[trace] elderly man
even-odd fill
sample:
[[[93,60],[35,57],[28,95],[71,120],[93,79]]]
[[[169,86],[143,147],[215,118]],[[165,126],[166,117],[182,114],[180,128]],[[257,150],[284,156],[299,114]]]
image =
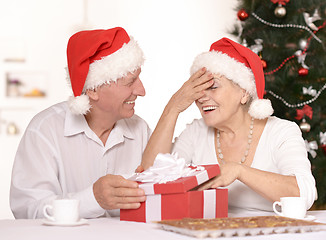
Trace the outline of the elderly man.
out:
[[[44,205],[58,198],[72,198],[80,200],[80,218],[93,218],[101,216],[117,216],[120,209],[129,209],[138,208],[145,199],[144,191],[138,187],[138,183],[125,179],[132,174],[140,163],[144,149],[151,133],[146,121],[134,114],[135,101],[137,97],[145,95],[145,90],[139,77],[144,59],[142,51],[135,40],[129,36],[123,28],[118,27],[113,29],[103,30],[82,31],[73,35],[69,40],[67,48],[68,75],[74,95],[68,101],[56,104],[36,115],[28,126],[17,151],[13,169],[10,196],[10,202],[13,213],[16,218],[42,218]]]

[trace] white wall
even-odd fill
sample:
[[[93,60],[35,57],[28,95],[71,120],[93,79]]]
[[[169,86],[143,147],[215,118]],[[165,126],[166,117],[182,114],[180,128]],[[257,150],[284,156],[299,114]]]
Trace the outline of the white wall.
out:
[[[0,15],[0,54],[8,50],[5,44],[13,45],[17,41],[19,46],[16,51],[27,58],[25,63],[13,67],[20,68],[46,71],[48,78],[48,97],[43,100],[42,107],[47,106],[66,99],[70,92],[65,80],[65,71],[66,61],[65,54],[67,41],[71,34],[85,26],[85,19],[89,28],[107,28],[122,26],[136,39],[147,57],[142,71],[141,78],[147,93],[145,97],[136,99],[136,113],[144,118],[153,130],[165,105],[171,96],[189,77],[189,70],[195,56],[200,53],[209,49],[211,43],[224,36],[232,37],[228,33],[236,21],[236,14],[234,10],[237,0],[166,0],[162,1],[144,0],[92,0],[88,1],[87,20],[84,13],[85,0],[1,0]],[[8,137],[0,127],[0,162],[1,166],[0,175],[0,218],[13,218],[9,208],[8,196],[10,180],[10,173],[14,156],[21,134],[14,137]],[[15,119],[23,131],[31,117],[40,107],[34,106],[27,114],[18,110],[13,113],[9,110],[2,111],[2,117]],[[188,110],[181,114],[176,127],[176,136],[182,131],[186,123],[201,116],[195,106],[191,106]],[[3,85],[0,84],[0,118],[1,116],[1,108],[6,109],[7,100],[3,95]],[[0,61],[0,81],[4,81],[4,71],[9,66]]]

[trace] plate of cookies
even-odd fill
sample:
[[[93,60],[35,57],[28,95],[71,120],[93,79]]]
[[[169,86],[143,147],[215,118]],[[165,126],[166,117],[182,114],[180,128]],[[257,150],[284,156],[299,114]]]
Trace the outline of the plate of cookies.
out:
[[[199,238],[212,237],[212,238],[223,237],[237,237],[248,236],[263,235],[285,233],[298,233],[320,231],[326,231],[326,224],[315,222],[278,216],[255,216],[253,217],[223,218],[205,219],[186,218],[179,220],[164,220],[156,222],[161,229],[174,232],[181,234]]]

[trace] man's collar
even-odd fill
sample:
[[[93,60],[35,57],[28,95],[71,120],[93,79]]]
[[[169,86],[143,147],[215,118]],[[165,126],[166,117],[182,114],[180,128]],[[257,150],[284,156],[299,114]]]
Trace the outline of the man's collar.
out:
[[[123,136],[130,139],[134,139],[135,137],[134,131],[131,130],[129,124],[128,126],[127,121],[126,119],[122,119],[116,122],[115,127],[114,126],[113,130],[115,129],[119,131]]]
[[[64,130],[64,136],[70,136],[78,134],[84,132],[88,135],[93,133],[94,134],[93,132],[88,125],[86,120],[84,116],[80,114],[81,115],[74,114],[72,113],[68,110],[66,113],[65,125]],[[111,132],[112,133],[113,131],[115,135],[120,135],[130,139],[134,139],[135,137],[134,132],[127,123],[127,119],[122,119],[118,121],[117,122]]]
[[[80,114],[74,114],[72,113],[68,110],[66,113],[65,123],[64,132],[64,136],[70,136],[75,135],[79,133],[87,131],[88,128],[89,130],[89,127],[86,120],[84,116]]]

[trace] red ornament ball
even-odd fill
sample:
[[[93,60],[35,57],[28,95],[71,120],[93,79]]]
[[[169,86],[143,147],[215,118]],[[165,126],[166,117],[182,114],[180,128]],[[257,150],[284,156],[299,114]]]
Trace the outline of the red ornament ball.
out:
[[[239,20],[244,21],[249,17],[249,14],[243,9],[242,9],[238,11],[237,16],[239,19]]]
[[[309,70],[307,69],[302,67],[302,69],[301,67],[298,71],[299,76],[304,76],[308,75]]]
[[[326,155],[326,144],[322,144],[320,147],[323,151],[324,155]]]
[[[267,62],[265,60],[261,59],[262,65],[264,70],[265,69],[267,68]]]

